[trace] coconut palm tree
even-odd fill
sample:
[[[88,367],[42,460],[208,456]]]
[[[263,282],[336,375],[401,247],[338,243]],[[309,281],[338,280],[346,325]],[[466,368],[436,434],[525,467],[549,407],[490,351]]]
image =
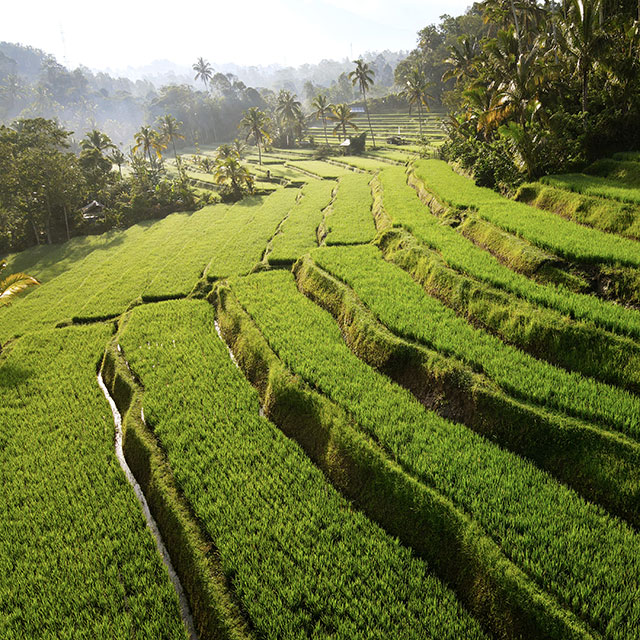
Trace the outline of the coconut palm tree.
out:
[[[120,177],[122,177],[122,173],[121,169],[122,165],[126,162],[126,157],[122,151],[116,147],[109,156],[109,160],[118,167]]]
[[[594,61],[602,49],[605,41],[605,34],[601,27],[600,20],[600,11],[602,4],[601,0],[571,0],[563,24],[565,41],[569,54],[576,59],[577,65],[576,70],[580,77],[582,88],[582,110],[585,114],[588,109],[588,93],[590,76]]]
[[[80,141],[81,148],[86,151],[94,151],[102,155],[104,151],[111,149],[115,149],[116,145],[111,140],[108,135],[95,129],[88,133],[87,133],[84,139]]]
[[[283,89],[278,92],[275,112],[279,119],[285,132],[287,148],[290,144],[290,133],[294,137],[302,116],[301,102],[297,100],[297,97],[289,91]]]
[[[313,99],[312,106],[314,111],[311,115],[312,118],[322,120],[323,124],[326,145],[328,145],[327,127],[326,125],[327,117],[331,112],[333,106],[324,94],[319,94]]]
[[[240,159],[244,158],[246,154],[246,145],[241,139],[235,138],[232,143],[233,148]]]
[[[422,107],[424,106],[428,112],[429,108],[428,100],[433,97],[427,91],[433,83],[427,82],[425,75],[419,67],[415,66],[410,69],[405,79],[405,85],[400,94],[408,101],[410,106],[417,105],[418,109],[419,125],[419,133],[422,137]]]
[[[376,146],[367,103],[366,98],[366,93],[373,84],[374,72],[362,59],[354,60],[356,67],[353,71],[348,74],[354,87],[357,83],[363,96],[363,100],[370,130],[372,138],[373,148]]]
[[[162,154],[162,150],[167,148],[158,132],[148,126],[142,126],[140,130],[134,135],[134,138],[136,143],[132,149],[132,153],[136,153],[141,147],[143,152],[149,159],[151,166],[155,168],[155,163],[151,152],[154,151],[157,158],[160,158]]]
[[[329,119],[337,123],[333,130],[334,136],[337,132],[340,140],[339,134],[341,129],[345,139],[347,135],[346,127],[349,126],[358,131],[358,127],[350,120],[355,116],[346,102],[333,106],[332,111],[329,115]]]
[[[216,184],[222,185],[222,189],[221,193],[224,198],[228,198],[235,201],[240,199],[244,194],[253,192],[253,187],[254,183],[253,178],[247,168],[241,164],[240,160],[235,154],[225,157],[219,157],[216,162],[213,174],[213,179]]]
[[[175,144],[175,140],[184,140],[184,136],[180,132],[180,127],[184,124],[170,114],[166,114],[158,119],[160,134],[164,142],[172,144],[176,163],[178,163],[178,159]]]
[[[196,63],[192,65],[192,69],[197,72],[194,77],[195,80],[202,80],[205,86],[205,90],[208,90],[208,86],[213,76],[213,69],[210,64],[201,57],[199,57]]]
[[[0,281],[0,306],[6,306],[20,293],[29,287],[40,284],[36,278],[23,273],[16,273],[6,277]],[[3,259],[0,262],[0,275],[7,266],[7,261]]]
[[[252,107],[243,114],[243,117],[239,125],[240,128],[247,132],[246,139],[247,141],[252,135],[258,148],[259,158],[259,164],[262,165],[261,156],[261,148],[263,143],[272,141],[268,130],[269,120],[266,114],[256,107]]]

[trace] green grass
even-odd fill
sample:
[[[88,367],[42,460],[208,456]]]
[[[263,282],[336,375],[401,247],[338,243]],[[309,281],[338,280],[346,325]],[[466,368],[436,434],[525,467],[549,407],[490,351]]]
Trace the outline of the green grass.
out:
[[[300,294],[291,275],[280,271],[254,275],[231,282],[233,290],[265,336],[270,346],[292,371],[349,411],[363,428],[409,473],[439,490],[483,526],[511,560],[548,591],[609,638],[633,638],[640,623],[640,603],[635,596],[640,580],[640,539],[630,528],[588,503],[534,467],[464,428],[425,411],[413,396],[367,366],[348,350],[332,317]]]
[[[287,166],[309,173],[319,178],[334,180],[342,176],[347,175],[352,173],[352,171],[345,167],[341,167],[325,162],[318,160],[298,160],[294,161],[287,161]]]
[[[193,214],[174,214],[155,224],[147,223],[128,229],[111,246],[93,251],[64,272],[39,286],[29,296],[18,300],[3,312],[3,321],[0,327],[0,341],[31,330],[77,319],[92,319],[118,316],[135,301],[185,296],[192,290],[205,271],[210,279],[247,272],[260,261],[269,239],[294,203],[297,193],[295,189],[280,189],[270,197],[250,197],[233,206],[219,205],[207,207]]]
[[[331,159],[335,162],[359,169],[369,172],[375,172],[389,165],[388,163],[378,159],[361,156],[346,156],[338,156]]]
[[[424,344],[442,353],[455,356],[476,370],[484,373],[508,393],[516,397],[627,433],[635,438],[640,438],[640,402],[637,397],[624,391],[564,370],[537,359],[505,343],[497,337],[483,330],[475,328],[438,300],[428,295],[405,271],[383,260],[376,247],[361,247],[329,248],[313,251],[313,258],[320,266],[348,284],[381,321],[397,334]]]
[[[640,204],[640,187],[627,185],[622,182],[596,175],[574,174],[563,174],[541,177],[541,182],[556,188],[560,188],[569,191],[591,196],[601,197],[626,203],[636,204]]]
[[[115,429],[111,412],[96,382],[96,365],[112,332],[108,325],[37,332],[13,344],[0,363],[0,386],[4,395],[0,431],[0,504],[0,636],[6,640],[22,640],[26,638],[187,638],[179,614],[177,597],[143,518],[141,508],[116,459],[114,448]]]
[[[458,174],[445,162],[438,160],[417,160],[415,164],[416,174],[425,184],[428,190],[433,192],[439,200],[455,207],[476,209],[479,216],[510,232],[520,236],[541,247],[571,260],[613,263],[635,266],[640,266],[640,252],[636,243],[630,240],[577,225],[545,211],[506,199],[490,189],[476,186],[473,181]]]
[[[136,309],[119,339],[125,355],[144,386],[144,417],[162,443],[176,478],[214,543],[227,576],[258,637],[289,638],[452,638],[482,638],[486,637],[442,583],[428,575],[426,565],[352,508],[331,486],[296,445],[259,414],[259,397],[230,359],[225,344],[215,335],[213,308],[201,301],[176,301]]]
[[[614,154],[612,158],[616,160],[631,161],[640,162],[640,152],[619,152]]]
[[[640,206],[615,201],[607,198],[586,195],[551,186],[539,182],[522,185],[515,196],[517,200],[557,214],[575,222],[593,227],[605,232],[616,233],[634,239],[640,239]]]
[[[521,274],[516,273],[500,263],[494,256],[476,246],[453,229],[441,223],[420,200],[414,190],[406,184],[406,175],[401,167],[383,170],[379,176],[382,187],[382,202],[394,225],[404,227],[423,243],[439,252],[447,263],[452,267],[482,281],[515,294],[534,304],[554,309],[572,318],[591,321],[599,327],[636,338],[640,338],[640,314],[633,310],[602,301],[590,295],[575,293],[564,288],[538,284]],[[550,221],[548,228],[552,230],[556,227]],[[558,216],[549,214],[556,222]],[[527,207],[527,211],[536,211],[531,207]]]
[[[323,210],[330,203],[335,183],[328,181],[312,181],[302,189],[301,198],[291,210],[288,216],[283,222],[277,234],[273,237],[267,259],[270,264],[290,264],[307,251],[317,245],[317,229],[322,220]]]
[[[382,263],[368,259],[364,250],[371,247],[317,250],[297,261],[293,269],[299,290],[335,317],[347,345],[360,358],[412,392],[419,401],[442,416],[460,422],[495,442],[531,460],[585,497],[635,525],[639,524],[640,490],[640,444],[594,425],[515,399],[486,377],[461,361],[425,345],[423,328],[428,318],[437,322],[438,315],[425,313],[426,305],[415,304],[414,282],[404,287],[402,278],[385,277],[385,268],[375,269]],[[367,298],[369,306],[344,281],[354,281],[353,273],[366,285],[360,289]],[[348,275],[344,280],[336,277],[331,258],[333,253]],[[311,256],[329,257],[330,272],[318,266]],[[454,328],[441,321],[443,335]],[[422,341],[414,339],[416,334],[423,337]]]
[[[585,170],[585,173],[594,176],[598,176],[610,179],[614,181],[623,183],[631,187],[640,188],[640,161],[636,160],[610,159],[607,158],[596,161]]]
[[[339,181],[336,195],[330,209],[325,218],[325,229],[327,233],[325,240],[327,245],[342,244],[351,244],[369,242],[374,238],[376,231],[371,209],[372,203],[371,189],[369,185],[371,176],[360,174],[344,175]]]

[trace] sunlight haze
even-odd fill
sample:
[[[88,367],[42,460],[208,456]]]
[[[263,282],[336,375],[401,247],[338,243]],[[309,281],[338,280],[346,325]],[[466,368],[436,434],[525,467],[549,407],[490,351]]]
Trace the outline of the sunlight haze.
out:
[[[158,3],[114,1],[103,5],[68,0],[58,3],[43,2],[11,3],[5,7],[5,16],[0,25],[0,40],[32,46],[54,55],[58,61],[71,67],[81,65],[100,70],[118,70],[145,65],[157,60],[166,60],[182,65],[189,65],[200,55],[214,63],[235,63],[243,65],[293,65],[358,56],[366,51],[409,50],[415,46],[417,31],[446,13],[458,16],[468,5],[467,0],[444,2],[369,0],[286,0],[231,2],[195,2],[164,7]]]

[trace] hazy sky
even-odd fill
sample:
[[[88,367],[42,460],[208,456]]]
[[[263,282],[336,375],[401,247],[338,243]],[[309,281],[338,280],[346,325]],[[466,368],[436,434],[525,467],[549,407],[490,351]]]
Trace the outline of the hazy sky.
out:
[[[155,60],[165,59],[180,64],[192,64],[198,56],[217,63],[233,62],[244,65],[257,65],[275,63],[294,65],[328,58],[339,59],[368,51],[411,49],[415,46],[417,30],[436,21],[441,14],[459,15],[472,3],[468,0],[244,0],[174,2],[109,0],[105,2],[33,0],[4,2],[0,24],[0,41],[17,42],[42,49],[72,67],[82,64],[95,69],[113,69],[144,65]]]

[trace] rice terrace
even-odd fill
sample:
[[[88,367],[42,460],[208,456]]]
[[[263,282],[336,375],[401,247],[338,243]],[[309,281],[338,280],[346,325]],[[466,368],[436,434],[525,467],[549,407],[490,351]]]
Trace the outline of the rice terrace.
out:
[[[556,2],[484,0],[427,25],[412,22],[412,50],[392,51],[383,41],[365,54],[286,66],[214,65],[199,56],[183,67],[159,62],[129,74],[68,67],[34,46],[0,42],[0,539],[0,639],[222,639],[640,640],[640,4],[633,0],[571,0]],[[353,31],[371,28],[361,8],[304,2],[295,15],[354,17]]]

